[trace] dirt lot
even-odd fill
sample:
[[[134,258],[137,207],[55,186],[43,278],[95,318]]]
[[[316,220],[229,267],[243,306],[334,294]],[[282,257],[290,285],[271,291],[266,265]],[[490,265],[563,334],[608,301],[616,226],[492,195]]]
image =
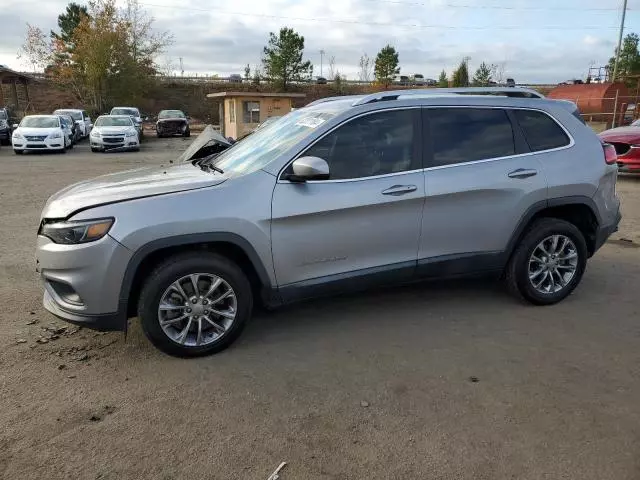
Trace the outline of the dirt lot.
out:
[[[432,283],[306,303],[256,317],[237,344],[218,356],[186,361],[165,356],[149,345],[135,321],[125,342],[123,334],[101,334],[73,328],[49,316],[41,306],[41,289],[34,267],[33,253],[39,213],[47,197],[66,184],[107,172],[166,162],[188,143],[178,138],[145,143],[140,154],[89,154],[86,143],[65,155],[14,156],[8,147],[0,149],[0,377],[0,477],[10,479],[266,479],[282,460],[288,462],[281,479],[463,479],[640,479],[640,182],[640,178],[624,177],[618,182],[625,215],[620,230],[592,261],[579,289],[562,304],[544,309],[522,305],[505,294],[499,284],[474,281]]]

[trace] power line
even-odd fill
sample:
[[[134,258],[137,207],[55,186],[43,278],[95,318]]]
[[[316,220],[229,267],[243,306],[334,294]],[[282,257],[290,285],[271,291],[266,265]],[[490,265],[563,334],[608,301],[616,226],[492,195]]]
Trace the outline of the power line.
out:
[[[465,30],[558,30],[562,31],[571,30],[578,30],[617,29],[619,26],[586,25],[578,27],[574,26],[559,25],[549,26],[520,25],[506,26],[495,26],[491,25],[483,26],[459,26],[416,24],[404,24],[389,22],[367,22],[348,19],[316,18],[294,17],[278,15],[227,11],[215,9],[206,9],[180,6],[152,4],[154,3],[139,3],[143,6],[162,8],[177,9],[184,11],[191,11],[215,13],[217,15],[224,15],[250,17],[265,18],[280,20],[334,23],[356,25],[360,25],[428,29]]]
[[[575,7],[557,7],[553,8],[536,6],[514,6],[492,5],[472,5],[447,3],[439,6],[444,7],[464,9],[476,9],[499,10],[521,10],[560,11],[576,11],[580,12],[585,11],[596,11],[606,12],[619,10],[615,7],[595,7],[591,8]],[[429,3],[410,1],[396,0],[364,0],[362,1],[412,6],[433,6]]]

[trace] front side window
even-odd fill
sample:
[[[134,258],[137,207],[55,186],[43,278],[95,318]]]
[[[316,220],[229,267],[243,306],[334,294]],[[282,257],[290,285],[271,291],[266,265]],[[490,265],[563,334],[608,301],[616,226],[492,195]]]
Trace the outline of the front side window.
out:
[[[466,108],[438,108],[428,110],[430,132],[433,149],[433,166],[440,166],[464,163],[473,161],[503,157],[515,154],[515,146],[512,127],[511,123],[505,111],[500,109]]]
[[[570,143],[570,139],[561,127],[551,117],[544,113],[538,111],[528,110],[515,110],[514,113],[523,132],[526,140],[533,152],[563,147]]]
[[[415,147],[417,109],[411,110],[394,110],[374,113],[357,118],[341,126],[321,139],[302,155],[319,157],[328,162],[331,180],[360,178],[406,171],[420,168],[421,161]]]
[[[243,123],[247,124],[248,123],[259,123],[260,119],[260,103],[253,101],[243,101]]]

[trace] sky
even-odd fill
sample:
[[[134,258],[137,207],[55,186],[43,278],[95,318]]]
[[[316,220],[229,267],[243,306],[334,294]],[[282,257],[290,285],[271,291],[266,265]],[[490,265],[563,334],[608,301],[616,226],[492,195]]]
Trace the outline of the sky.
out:
[[[575,78],[585,78],[590,65],[605,66],[617,42],[623,0],[236,0],[232,2],[217,0],[140,0],[140,4],[155,18],[155,30],[171,32],[174,42],[157,62],[161,68],[179,75],[181,57],[185,75],[243,74],[245,65],[259,66],[263,48],[271,32],[277,32],[283,25],[293,28],[305,38],[305,58],[313,62],[315,75],[321,74],[321,49],[327,53],[323,56],[322,75],[328,77],[328,60],[334,56],[337,71],[351,79],[357,79],[359,58],[365,53],[372,58],[388,43],[398,50],[402,75],[421,73],[427,78],[437,78],[443,68],[449,75],[463,57],[469,57],[470,70],[474,71],[481,62],[503,65],[505,77],[515,78],[517,83],[554,83]],[[27,23],[41,27],[45,32],[56,28],[57,15],[64,11],[68,0],[4,0],[0,15],[0,63],[17,70],[30,71],[30,64],[16,57],[23,43]],[[640,32],[640,0],[629,0],[625,33]]]

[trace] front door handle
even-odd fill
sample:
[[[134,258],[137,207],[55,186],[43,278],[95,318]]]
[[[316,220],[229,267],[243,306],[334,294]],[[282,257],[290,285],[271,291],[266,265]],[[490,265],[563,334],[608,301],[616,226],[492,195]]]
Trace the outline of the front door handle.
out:
[[[526,169],[520,168],[508,173],[508,177],[522,179],[537,175],[537,170],[533,169]]]
[[[417,185],[395,185],[387,189],[382,191],[382,195],[392,195],[397,196],[406,194],[417,190]]]

